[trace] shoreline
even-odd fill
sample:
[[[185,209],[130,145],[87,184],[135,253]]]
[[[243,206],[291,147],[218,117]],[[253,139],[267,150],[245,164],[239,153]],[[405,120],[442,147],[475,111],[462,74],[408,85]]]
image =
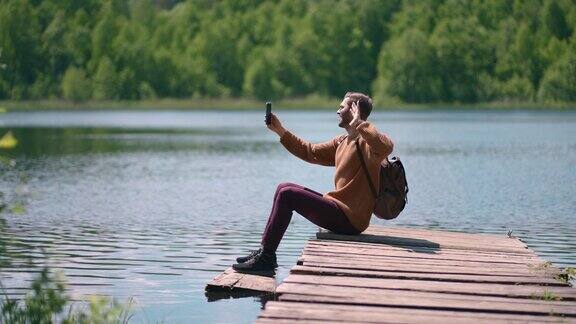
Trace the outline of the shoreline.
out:
[[[66,110],[82,111],[91,110],[133,110],[137,111],[156,110],[177,110],[198,111],[221,110],[232,111],[255,110],[264,109],[265,101],[242,98],[227,98],[225,99],[162,99],[131,101],[89,101],[77,103],[60,99],[16,101],[10,100],[0,101],[0,112],[17,111]],[[483,110],[504,111],[522,110],[541,111],[576,111],[576,103],[545,103],[523,102],[490,102],[469,104],[447,103],[412,104],[389,101],[391,102],[377,103],[373,106],[375,111],[463,111]],[[273,101],[273,110],[336,110],[340,100],[339,98],[328,98],[315,97],[296,98]]]

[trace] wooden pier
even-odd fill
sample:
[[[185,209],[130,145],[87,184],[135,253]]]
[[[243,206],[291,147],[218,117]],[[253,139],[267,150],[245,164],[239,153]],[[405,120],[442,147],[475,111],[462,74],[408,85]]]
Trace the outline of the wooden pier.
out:
[[[273,271],[267,275],[257,274],[259,275],[241,273],[237,272],[230,267],[210,281],[206,286],[206,291],[211,292],[244,292],[267,293],[274,293],[276,288],[276,283]]]
[[[520,240],[506,235],[473,234],[397,227],[371,227],[361,235],[351,236],[320,232],[315,239],[308,242],[296,266],[292,268],[289,275],[276,289],[277,301],[268,301],[256,323],[322,322],[371,323],[498,323],[502,322],[513,323],[527,322],[540,323],[576,323],[576,289],[557,279],[559,270],[540,258]]]

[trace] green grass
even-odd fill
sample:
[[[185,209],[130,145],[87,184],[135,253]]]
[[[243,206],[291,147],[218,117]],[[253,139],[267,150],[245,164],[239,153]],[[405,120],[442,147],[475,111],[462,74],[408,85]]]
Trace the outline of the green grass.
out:
[[[263,109],[265,102],[260,100],[245,98],[191,99],[161,99],[134,101],[97,101],[75,102],[59,99],[53,99],[30,101],[0,101],[0,111],[61,110],[179,110],[230,110],[234,111]],[[419,104],[412,104],[404,103],[393,100],[387,100],[375,103],[375,110],[459,110],[552,110],[556,111],[561,110],[576,111],[576,103],[547,103],[521,102],[494,102],[467,104],[447,103]],[[311,96],[273,101],[273,109],[288,110],[336,110],[342,98],[333,98],[311,95]]]
[[[544,290],[542,294],[541,295],[537,294],[533,294],[532,293],[531,298],[536,300],[555,301],[559,301],[563,299],[559,296],[555,295],[552,291],[548,290]]]
[[[572,267],[567,267],[563,269],[562,268],[562,272],[556,276],[556,279],[560,281],[565,283],[569,283],[572,281],[576,280],[576,268]]]

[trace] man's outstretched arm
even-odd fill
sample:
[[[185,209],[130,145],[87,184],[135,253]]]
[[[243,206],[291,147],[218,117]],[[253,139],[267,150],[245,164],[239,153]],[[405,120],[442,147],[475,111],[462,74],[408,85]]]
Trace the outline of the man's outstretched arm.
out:
[[[276,133],[280,136],[280,141],[285,148],[294,155],[310,163],[328,166],[335,166],[335,156],[337,145],[336,138],[324,143],[312,144],[299,138],[284,128],[277,117],[273,114],[271,114],[271,124],[267,127]]]

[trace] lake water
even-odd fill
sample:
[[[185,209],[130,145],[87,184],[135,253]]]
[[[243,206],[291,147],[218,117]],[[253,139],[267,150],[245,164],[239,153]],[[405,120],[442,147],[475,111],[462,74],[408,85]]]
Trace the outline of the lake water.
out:
[[[252,322],[257,316],[264,300],[258,297],[210,301],[204,292],[204,284],[232,263],[234,258],[257,246],[269,213],[276,186],[282,182],[294,182],[322,192],[332,190],[334,169],[308,164],[295,158],[282,147],[276,135],[265,128],[262,112],[185,112],[63,111],[0,114],[0,135],[10,128],[21,143],[7,154],[17,162],[13,167],[1,166],[0,190],[9,193],[9,199],[23,201],[26,211],[21,214],[6,213],[0,216],[0,244],[5,250],[0,257],[0,279],[8,295],[21,296],[33,275],[44,264],[65,271],[71,295],[78,301],[96,293],[135,301],[135,322]],[[373,219],[372,223],[500,234],[504,236],[510,230],[544,258],[561,267],[576,265],[576,113],[572,112],[376,112],[370,117],[380,130],[389,134],[395,142],[394,155],[400,156],[406,168],[410,189],[408,205],[399,219],[389,222]],[[309,112],[279,111],[278,115],[286,127],[301,137],[312,142],[325,141],[340,133],[335,112]],[[278,252],[280,266],[276,278],[280,282],[295,263],[305,242],[314,235],[317,228],[296,213]]]

